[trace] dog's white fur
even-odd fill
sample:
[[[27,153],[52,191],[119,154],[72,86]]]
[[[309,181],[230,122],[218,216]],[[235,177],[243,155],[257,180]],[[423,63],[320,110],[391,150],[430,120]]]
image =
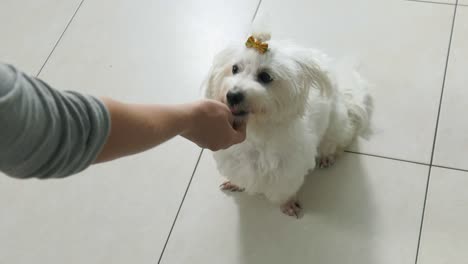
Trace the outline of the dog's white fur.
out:
[[[249,112],[247,120],[247,137],[245,141],[228,149],[215,152],[214,156],[220,173],[229,179],[231,183],[243,188],[249,193],[261,193],[274,203],[283,204],[293,199],[303,183],[308,171],[316,167],[316,159],[332,159],[341,152],[358,136],[365,134],[368,130],[371,107],[371,98],[368,92],[368,85],[355,70],[350,63],[335,62],[319,51],[299,47],[289,42],[269,41],[269,51],[262,55],[254,49],[242,45],[229,47],[219,53],[215,58],[207,79],[204,83],[205,96],[226,103],[226,93],[235,87],[245,94],[245,100],[239,107]],[[261,71],[267,71],[274,80],[268,84],[262,84],[257,79],[257,74]],[[254,36],[265,41],[269,39],[268,34]],[[233,75],[232,70],[233,65],[238,65],[239,73]]]

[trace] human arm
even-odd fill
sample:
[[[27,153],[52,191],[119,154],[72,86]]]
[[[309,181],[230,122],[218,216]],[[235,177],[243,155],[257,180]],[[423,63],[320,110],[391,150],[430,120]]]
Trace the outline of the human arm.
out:
[[[140,152],[153,147],[177,135],[181,135],[201,146],[216,150],[241,142],[245,137],[245,127],[240,127],[237,131],[232,128],[233,119],[227,107],[219,102],[204,100],[188,104],[175,106],[126,104],[109,99],[101,99],[69,91],[58,91],[39,79],[23,73],[12,66],[0,63],[0,171],[16,178],[61,178],[80,172],[93,163],[106,161]]]
[[[233,129],[233,117],[227,106],[212,100],[202,100],[187,104],[173,105],[161,105],[153,104],[149,105],[127,104],[107,98],[102,99],[111,116],[111,127],[109,136],[96,162],[107,161],[141,152],[156,146],[178,135],[182,136],[192,141],[201,147],[213,150],[225,149],[234,144],[242,142],[245,138],[245,124]]]

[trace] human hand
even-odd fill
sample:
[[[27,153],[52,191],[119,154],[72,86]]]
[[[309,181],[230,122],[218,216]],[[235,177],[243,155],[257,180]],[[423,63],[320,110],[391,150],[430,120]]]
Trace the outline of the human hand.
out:
[[[234,124],[234,117],[228,107],[220,102],[212,100],[203,100],[185,105],[189,117],[187,128],[181,135],[201,147],[215,151],[228,148],[233,145],[243,142],[246,137],[246,122],[238,123]]]

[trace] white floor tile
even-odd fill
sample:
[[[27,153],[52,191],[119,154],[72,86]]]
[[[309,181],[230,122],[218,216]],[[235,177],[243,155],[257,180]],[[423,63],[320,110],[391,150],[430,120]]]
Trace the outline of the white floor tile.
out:
[[[138,156],[92,167],[80,174],[65,179],[40,181],[32,180],[14,180],[0,174],[0,206],[1,210],[0,225],[0,263],[20,264],[37,263],[48,263],[52,264],[65,263],[75,264],[90,263],[154,263],[159,256],[195,165],[199,152],[192,144],[181,140],[175,140],[157,149]]]
[[[468,37],[466,33],[468,30],[468,7],[459,6],[457,12],[448,67],[440,117],[434,157],[434,164],[458,168],[468,169],[468,120],[464,115],[468,107],[468,78],[466,71],[468,64]]]
[[[282,215],[279,208],[271,205],[262,198],[250,196],[242,193],[226,194],[217,189],[221,181],[210,153],[205,152],[195,175],[161,263],[245,263],[308,263],[413,264],[415,257],[428,169],[424,166],[346,153],[331,169],[315,171],[309,178],[299,196],[305,211],[304,217],[299,220]]]
[[[466,192],[466,186],[468,186],[468,173],[459,171],[437,168],[433,168],[431,174],[430,182],[421,239],[418,264],[437,264],[466,263],[468,256],[467,246],[468,228],[468,192]]]
[[[437,3],[455,4],[456,2],[456,0],[420,0],[422,2],[426,1],[430,3],[430,2]],[[416,0],[418,1],[420,1],[418,0]]]
[[[456,4],[456,0],[402,0],[405,1],[411,1],[423,3],[428,4]],[[461,0],[459,0],[460,3]]]
[[[109,95],[121,99],[140,102],[157,102],[170,103],[187,101],[201,96],[200,86],[210,67],[214,55],[232,39],[244,39],[258,2],[245,0],[228,3],[211,0],[193,2],[188,0],[175,2],[146,0],[137,2],[108,0],[85,2],[41,76],[66,89],[78,89],[89,93]]]
[[[56,42],[59,38],[81,1],[82,0],[3,0],[0,3],[0,62],[13,64],[32,75],[37,74],[39,70],[52,50]]]
[[[261,5],[258,14],[259,19],[267,14],[272,25],[272,38],[285,39],[292,39],[305,46],[321,49],[333,57],[340,59],[350,57],[359,60],[362,74],[373,84],[373,93],[375,97],[375,113],[373,118],[375,133],[369,142],[362,141],[351,149],[368,153],[421,162],[428,163],[431,155],[438,105],[444,70],[454,5],[427,4],[409,1],[382,1],[368,0],[346,1],[316,1],[296,0],[289,3],[288,8],[284,8],[284,2],[279,0],[264,0]]]
[[[54,181],[17,181],[0,177],[0,207],[2,211],[0,219],[0,263],[22,264],[31,263],[150,263],[157,261],[199,154],[199,148],[183,139],[177,139],[150,152],[134,157],[91,168],[82,174],[67,179]],[[190,1],[176,2],[147,0],[137,2],[108,0],[104,1],[85,1],[73,21],[40,77],[59,89],[70,89],[97,95],[105,95],[126,101],[164,103],[181,102],[195,99],[199,93],[199,86],[211,62],[213,54],[224,45],[229,38],[242,36],[257,7],[257,1],[241,1],[226,3],[215,1],[194,2]]]

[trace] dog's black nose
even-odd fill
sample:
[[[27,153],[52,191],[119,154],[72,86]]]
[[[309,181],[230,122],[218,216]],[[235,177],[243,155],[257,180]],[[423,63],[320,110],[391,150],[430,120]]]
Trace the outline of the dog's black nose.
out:
[[[232,106],[240,104],[244,99],[244,94],[240,91],[238,89],[234,89],[230,91],[229,91],[226,96],[227,102]]]

